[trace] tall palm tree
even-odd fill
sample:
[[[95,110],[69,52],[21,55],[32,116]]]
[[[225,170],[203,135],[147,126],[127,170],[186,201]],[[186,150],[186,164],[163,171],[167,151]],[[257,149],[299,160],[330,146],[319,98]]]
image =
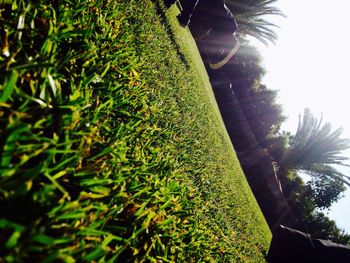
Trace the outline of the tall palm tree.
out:
[[[350,147],[350,140],[341,138],[342,128],[332,131],[331,126],[329,123],[322,124],[322,118],[318,119],[314,117],[309,109],[305,109],[303,117],[299,117],[299,123],[297,131],[291,138],[288,151],[280,163],[280,167],[285,170],[295,170],[304,172],[314,177],[333,178],[338,180],[350,186],[350,177],[345,175],[337,170],[333,165],[350,166],[344,162],[350,158],[341,155],[343,151]]]
[[[269,20],[264,17],[272,15],[285,16],[278,8],[272,5],[278,0],[225,0],[226,4],[231,10],[235,16],[236,20],[238,24],[238,32],[244,35],[248,35],[253,37],[260,41],[266,45],[270,42],[274,43],[276,41],[277,37],[275,30],[278,26],[268,21]]]

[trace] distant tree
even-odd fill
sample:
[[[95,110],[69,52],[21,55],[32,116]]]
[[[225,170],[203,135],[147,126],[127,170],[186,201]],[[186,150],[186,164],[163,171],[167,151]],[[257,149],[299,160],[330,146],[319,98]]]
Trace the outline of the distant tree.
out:
[[[295,217],[302,219],[311,215],[315,209],[315,204],[311,198],[310,198],[312,190],[310,186],[304,183],[302,179],[295,170],[291,170],[286,172],[288,173],[282,177],[281,176],[281,180],[283,191],[283,193],[286,198],[291,209]]]
[[[225,74],[230,80],[232,84],[232,88],[248,121],[253,132],[259,142],[263,141],[272,134],[276,134],[285,118],[283,114],[283,110],[281,105],[277,103],[278,91],[268,89],[266,85],[261,84],[261,80],[265,73],[265,69],[263,65],[261,56],[257,48],[243,41],[241,47],[236,56],[225,68]]]
[[[235,58],[231,60],[228,64],[224,69],[227,76],[228,76],[233,80],[239,79],[243,79],[251,89],[256,85],[260,83],[262,79],[266,72],[262,62],[262,57],[259,51],[256,47],[252,45],[245,39],[241,39],[241,46],[237,53],[235,54]],[[245,88],[244,91],[248,91]]]
[[[304,181],[298,174],[296,170],[289,170],[287,176],[281,178],[281,182],[283,186],[283,192],[296,216],[300,218],[303,218],[308,216],[316,210],[320,210],[329,209],[332,204],[341,198],[343,193],[346,189],[345,185],[341,182],[335,179],[326,177],[326,178],[315,177],[306,183]]]
[[[320,212],[316,212],[314,213],[313,213],[308,217],[304,219],[304,222],[306,226],[307,230],[314,238],[329,239],[335,242],[343,244],[347,244],[350,245],[350,235],[345,233],[345,231],[338,228],[334,220],[329,219],[324,213]]]
[[[313,177],[332,178],[350,186],[350,177],[345,175],[331,165],[339,165],[348,166],[343,162],[350,159],[341,155],[342,152],[350,147],[350,140],[340,138],[342,131],[341,127],[333,132],[329,123],[322,124],[322,118],[319,120],[312,115],[310,109],[305,109],[303,117],[299,119],[299,123],[297,131],[291,138],[288,151],[279,164],[282,170],[297,170],[308,174]]]
[[[288,150],[288,148],[290,133],[286,132],[282,132],[282,133],[278,132],[277,134],[273,134],[269,136],[268,135],[265,139],[260,142],[263,148],[267,148],[274,161],[278,164],[279,164],[286,154]],[[273,125],[277,126],[277,123]]]
[[[304,114],[300,119],[297,131],[293,136],[286,134],[284,143],[288,141],[287,148],[281,141],[279,146],[280,158],[275,152],[274,159],[278,161],[279,167],[278,174],[282,184],[283,192],[295,216],[303,221],[307,227],[307,231],[316,238],[330,239],[336,242],[344,244],[349,244],[350,240],[350,235],[339,229],[334,221],[329,219],[321,210],[328,209],[335,202],[341,198],[342,194],[350,183],[349,177],[336,170],[332,165],[348,165],[344,163],[349,158],[342,156],[342,151],[346,150],[350,145],[350,140],[340,138],[343,129],[332,130],[330,124],[323,124],[322,119],[318,119],[314,117],[309,109],[305,109]],[[311,180],[305,183],[299,175],[300,171],[311,176]]]
[[[250,90],[250,95],[252,107],[257,116],[257,121],[260,123],[255,123],[251,126],[258,125],[258,128],[255,133],[259,141],[263,140],[271,135],[276,135],[280,128],[282,124],[287,118],[283,115],[283,110],[282,105],[277,103],[278,90],[272,90],[267,88],[266,85],[261,84]]]
[[[306,109],[299,121],[297,132],[293,135],[285,132],[280,132],[281,123],[285,120],[281,107],[277,102],[277,92],[269,89],[260,83],[265,71],[261,61],[261,57],[257,49],[244,42],[237,55],[225,68],[225,74],[231,81],[234,92],[246,117],[250,127],[261,146],[267,148],[273,159],[278,165],[278,175],[282,184],[283,192],[295,216],[305,222],[308,226],[312,226],[310,233],[321,238],[329,238],[336,242],[345,243],[349,241],[349,236],[339,229],[334,222],[325,215],[319,215],[320,210],[329,208],[331,204],[339,199],[345,188],[346,182],[350,182],[349,178],[338,171],[332,166],[333,164],[344,165],[347,159],[340,154],[349,147],[349,140],[340,138],[342,130],[333,131],[328,123],[324,124],[319,120],[313,117],[310,110]],[[307,172],[313,179],[309,182],[305,183],[299,175],[300,172]]]
[[[295,217],[299,219],[301,223],[298,227],[302,230],[305,230],[315,238],[329,239],[342,244],[350,244],[350,235],[343,230],[339,229],[334,221],[328,218],[328,216],[319,210],[329,206],[334,201],[339,198],[339,190],[334,190],[333,184],[336,184],[336,189],[340,188],[340,194],[344,186],[337,181],[328,182],[328,177],[326,180],[328,183],[322,180],[313,181],[312,183],[309,182],[305,184],[303,180],[295,170],[290,170],[283,181],[283,192]]]
[[[307,183],[312,189],[310,197],[314,201],[316,207],[322,209],[329,209],[333,203],[339,200],[343,195],[343,193],[346,189],[344,183],[340,181],[330,177],[324,177],[314,177],[311,181]]]

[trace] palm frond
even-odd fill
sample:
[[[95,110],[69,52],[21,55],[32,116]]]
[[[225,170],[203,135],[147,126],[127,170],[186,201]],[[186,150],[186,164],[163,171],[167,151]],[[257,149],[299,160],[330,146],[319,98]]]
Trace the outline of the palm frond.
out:
[[[315,164],[300,170],[301,171],[313,177],[323,177],[337,180],[341,182],[342,182],[348,186],[350,186],[350,176],[345,175],[333,167],[329,165],[321,164]]]
[[[267,46],[270,43],[274,43],[277,39],[277,35],[274,30],[274,28],[279,27],[273,23],[269,21],[264,17],[269,16],[286,16],[276,7],[272,5],[277,1],[275,0],[264,0],[258,1],[258,0],[248,5],[244,5],[244,11],[240,13],[235,15],[238,25],[238,31],[240,34],[252,36]],[[231,1],[227,1],[228,6],[242,5],[241,1],[229,0]]]
[[[290,141],[290,149],[285,161],[293,166],[299,165],[303,166],[305,165],[321,163],[328,164],[336,164],[345,166],[349,166],[343,162],[350,158],[341,155],[343,151],[350,147],[350,140],[341,138],[340,139],[343,129],[339,128],[333,132],[330,124],[328,123],[322,124],[322,117],[318,119],[314,117],[309,109],[305,109],[303,118],[299,117],[299,123],[297,131]]]
[[[302,171],[314,177],[320,176],[331,177],[344,183],[350,186],[350,177],[345,175],[334,168],[333,165],[350,166],[349,164],[345,163],[349,158],[341,154],[350,147],[350,140],[339,137],[342,135],[343,129],[339,128],[333,131],[331,125],[328,123],[323,123],[322,115],[319,119],[314,117],[309,109],[305,109],[303,116],[299,116],[299,122],[297,130],[294,136],[291,137],[287,153],[281,161],[281,165],[284,169]]]

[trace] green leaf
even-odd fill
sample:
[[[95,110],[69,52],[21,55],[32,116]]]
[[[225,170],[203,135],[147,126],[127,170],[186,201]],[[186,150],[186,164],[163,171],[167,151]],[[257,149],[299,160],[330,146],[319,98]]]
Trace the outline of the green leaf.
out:
[[[71,211],[73,212],[66,213],[62,215],[57,217],[58,220],[71,219],[80,219],[84,217],[86,213],[77,211]]]
[[[91,261],[95,260],[99,258],[105,254],[105,251],[101,248],[99,247],[97,248],[93,251],[84,257],[84,260],[87,261]]]
[[[15,143],[18,139],[21,133],[25,131],[29,131],[29,129],[25,126],[19,126],[19,127],[12,128],[10,133],[6,139],[5,143],[1,157],[1,161],[0,166],[3,167],[7,167],[9,166],[14,152],[16,147]]]
[[[14,229],[14,231],[10,236],[6,242],[5,245],[6,248],[12,248],[16,246],[19,238],[20,238],[21,234],[25,229],[23,226],[12,222],[5,219],[0,219],[0,228],[10,228]]]
[[[0,219],[0,228],[10,227],[20,232],[24,231],[25,227],[23,227],[23,226],[12,222],[5,219]]]
[[[119,241],[123,241],[123,238],[115,236],[111,234],[110,234],[106,237],[105,238],[101,245],[102,247],[106,247],[110,242],[114,240]]]
[[[111,189],[107,187],[101,186],[92,186],[94,187],[90,187],[89,189],[94,192],[100,194],[104,196],[107,196],[111,191]]]
[[[108,71],[110,67],[110,60],[107,64],[105,69],[100,76],[102,78],[105,76]]]
[[[57,182],[58,181],[54,179],[53,176],[51,176],[47,171],[46,173],[45,171],[44,176],[49,179],[54,186],[63,193],[63,198],[68,198],[68,200],[70,200],[70,196],[68,192]]]
[[[55,240],[52,238],[44,234],[39,234],[35,236],[32,239],[32,240],[40,243],[44,245],[50,245],[55,243]]]
[[[57,92],[57,88],[54,80],[51,74],[48,74],[47,77],[48,78],[51,89],[53,96],[54,97],[56,97]]]
[[[0,98],[0,102],[6,102],[8,98],[10,98],[11,95],[16,85],[16,84],[18,77],[18,72],[15,70],[13,70],[10,75],[10,76],[5,78],[5,84],[3,88],[1,97]]]
[[[5,244],[5,247],[8,248],[12,248],[16,246],[17,244],[17,242],[21,234],[20,232],[16,231],[15,230]]]

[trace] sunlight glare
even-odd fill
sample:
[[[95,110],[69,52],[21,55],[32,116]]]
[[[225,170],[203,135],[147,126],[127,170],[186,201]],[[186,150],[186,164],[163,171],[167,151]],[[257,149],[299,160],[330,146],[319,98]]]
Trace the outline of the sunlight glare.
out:
[[[349,76],[350,46],[348,13],[350,2],[346,0],[335,0],[331,2],[323,0],[294,1],[280,0],[276,4],[288,18],[271,17],[271,21],[281,27],[276,31],[279,37],[276,46],[272,45],[268,47],[254,41],[261,51],[267,71],[263,81],[269,88],[279,90],[279,101],[283,106],[284,112],[289,118],[281,128],[295,133],[298,123],[298,115],[303,113],[304,108],[309,107],[315,116],[320,117],[322,112],[324,122],[331,123],[333,129],[344,127],[343,138],[350,138],[350,124],[349,113],[350,99],[349,94],[350,86]],[[330,217],[335,219],[339,225],[350,233],[350,211],[345,208],[350,206],[350,190],[348,190],[345,197],[333,206]],[[343,173],[350,174],[349,170]],[[349,150],[347,156],[350,156]]]

